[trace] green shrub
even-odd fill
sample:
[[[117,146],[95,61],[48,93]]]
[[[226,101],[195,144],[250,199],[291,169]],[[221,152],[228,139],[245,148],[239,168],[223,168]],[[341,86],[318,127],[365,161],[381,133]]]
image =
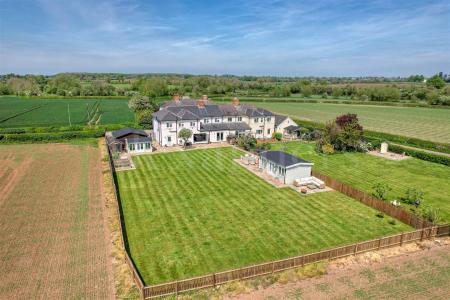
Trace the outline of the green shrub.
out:
[[[63,141],[75,139],[90,138],[96,138],[104,136],[104,129],[96,129],[98,130],[86,131],[60,132],[52,133],[32,133],[10,134],[4,134],[0,135],[0,142],[4,143],[27,142],[38,142],[59,141]]]
[[[433,154],[411,149],[396,145],[391,145],[390,143],[389,147],[389,151],[396,153],[400,153],[400,154],[404,153],[407,155],[423,160],[450,166],[450,157],[445,157],[447,156]]]
[[[377,198],[383,200],[387,200],[387,193],[393,189],[386,183],[378,183],[373,186],[373,195]]]
[[[282,137],[282,134],[278,132],[274,132],[272,136],[273,138],[279,141],[281,141]]]

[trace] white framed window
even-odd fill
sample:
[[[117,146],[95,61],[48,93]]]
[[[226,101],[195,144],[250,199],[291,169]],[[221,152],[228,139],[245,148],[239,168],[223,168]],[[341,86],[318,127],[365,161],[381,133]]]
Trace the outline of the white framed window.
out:
[[[190,126],[192,127],[195,127],[196,125],[196,123],[194,122],[190,122]]]
[[[150,149],[151,147],[150,143],[145,143],[146,149]]]
[[[129,145],[129,150],[132,151],[136,150],[135,149],[135,144],[129,144],[128,147]]]
[[[242,117],[237,117],[237,121],[240,122],[242,121]]]
[[[270,134],[271,133],[271,129],[269,129],[271,128],[267,129],[267,134]]]
[[[209,123],[209,119],[204,119],[204,123],[207,124]]]
[[[166,125],[167,128],[172,128],[172,123],[171,122],[167,122]]]
[[[172,141],[171,136],[168,136],[167,139],[168,142],[171,142]]]
[[[267,117],[266,120],[268,122],[270,122],[271,121],[271,117]]]
[[[179,123],[180,127],[184,127],[184,123],[180,123],[180,125]]]
[[[259,118],[255,118],[254,121],[256,123],[258,123],[259,122]]]
[[[258,129],[257,131],[256,129],[256,134],[261,134],[264,132],[260,129]]]
[[[232,122],[232,117],[229,117],[227,118],[228,122]]]
[[[215,118],[215,122],[218,123],[220,122],[220,118]]]

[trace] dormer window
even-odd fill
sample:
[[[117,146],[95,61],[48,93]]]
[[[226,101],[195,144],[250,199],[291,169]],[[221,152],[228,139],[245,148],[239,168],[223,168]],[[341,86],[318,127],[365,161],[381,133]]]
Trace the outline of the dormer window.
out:
[[[240,122],[242,121],[242,117],[237,117],[237,121]]]
[[[196,125],[196,123],[194,122],[190,122],[190,126],[192,127],[195,127]]]
[[[227,118],[228,122],[232,122],[232,117],[229,117]]]
[[[269,122],[271,121],[271,117],[267,117],[266,121],[267,119],[267,122]]]
[[[220,118],[215,118],[215,122],[218,123],[220,122]]]
[[[209,119],[204,119],[204,123],[207,124],[209,123]]]
[[[258,123],[259,122],[259,118],[255,118],[254,121],[256,123]]]

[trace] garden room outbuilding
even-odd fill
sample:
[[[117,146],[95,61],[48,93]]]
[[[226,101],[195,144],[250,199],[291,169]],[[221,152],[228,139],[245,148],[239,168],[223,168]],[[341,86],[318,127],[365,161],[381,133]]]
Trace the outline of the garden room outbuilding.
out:
[[[259,154],[259,168],[275,178],[279,180],[285,184],[293,184],[294,180],[309,177],[311,176],[311,171],[313,163],[307,161],[282,151],[266,151]]]

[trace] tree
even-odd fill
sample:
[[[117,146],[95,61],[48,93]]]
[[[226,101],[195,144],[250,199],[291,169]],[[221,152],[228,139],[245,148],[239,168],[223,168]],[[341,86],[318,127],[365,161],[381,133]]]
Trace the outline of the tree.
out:
[[[382,200],[387,200],[387,193],[393,189],[386,183],[378,183],[373,186],[374,193],[373,191],[373,194],[374,196]]]
[[[418,203],[417,206],[420,205],[420,204],[423,200],[424,193],[422,191],[415,188],[408,188],[406,191],[405,196],[403,199],[404,202],[410,204],[414,204]]]
[[[433,223],[436,223],[440,221],[440,212],[439,208],[427,207],[423,210],[422,215],[423,217],[429,221]]]
[[[435,75],[426,81],[427,86],[432,87],[439,89],[444,88],[446,84],[444,80],[438,75]]]
[[[337,117],[334,121],[328,122],[325,126],[322,137],[319,140],[317,147],[317,151],[324,153],[332,153],[335,151],[362,151],[363,149],[362,145],[363,129],[359,122],[356,114],[346,114]],[[332,146],[333,151],[328,151],[332,148],[329,146]]]
[[[151,105],[148,97],[147,96],[135,95],[129,100],[128,107],[134,111],[135,112],[146,110],[151,108]]]
[[[257,143],[257,140],[250,134],[245,134],[247,135],[242,135],[237,138],[236,142],[238,146],[243,148],[248,151],[255,148]]]
[[[283,135],[281,134],[283,133],[275,132],[272,134],[272,138],[277,139],[275,140],[281,141]]]
[[[152,111],[150,110],[142,110],[137,112],[136,113],[136,122],[142,127],[146,129],[151,129],[152,127]]]
[[[187,141],[192,137],[192,132],[191,130],[186,128],[182,128],[179,132],[177,136],[183,140],[183,147],[186,148]]]

